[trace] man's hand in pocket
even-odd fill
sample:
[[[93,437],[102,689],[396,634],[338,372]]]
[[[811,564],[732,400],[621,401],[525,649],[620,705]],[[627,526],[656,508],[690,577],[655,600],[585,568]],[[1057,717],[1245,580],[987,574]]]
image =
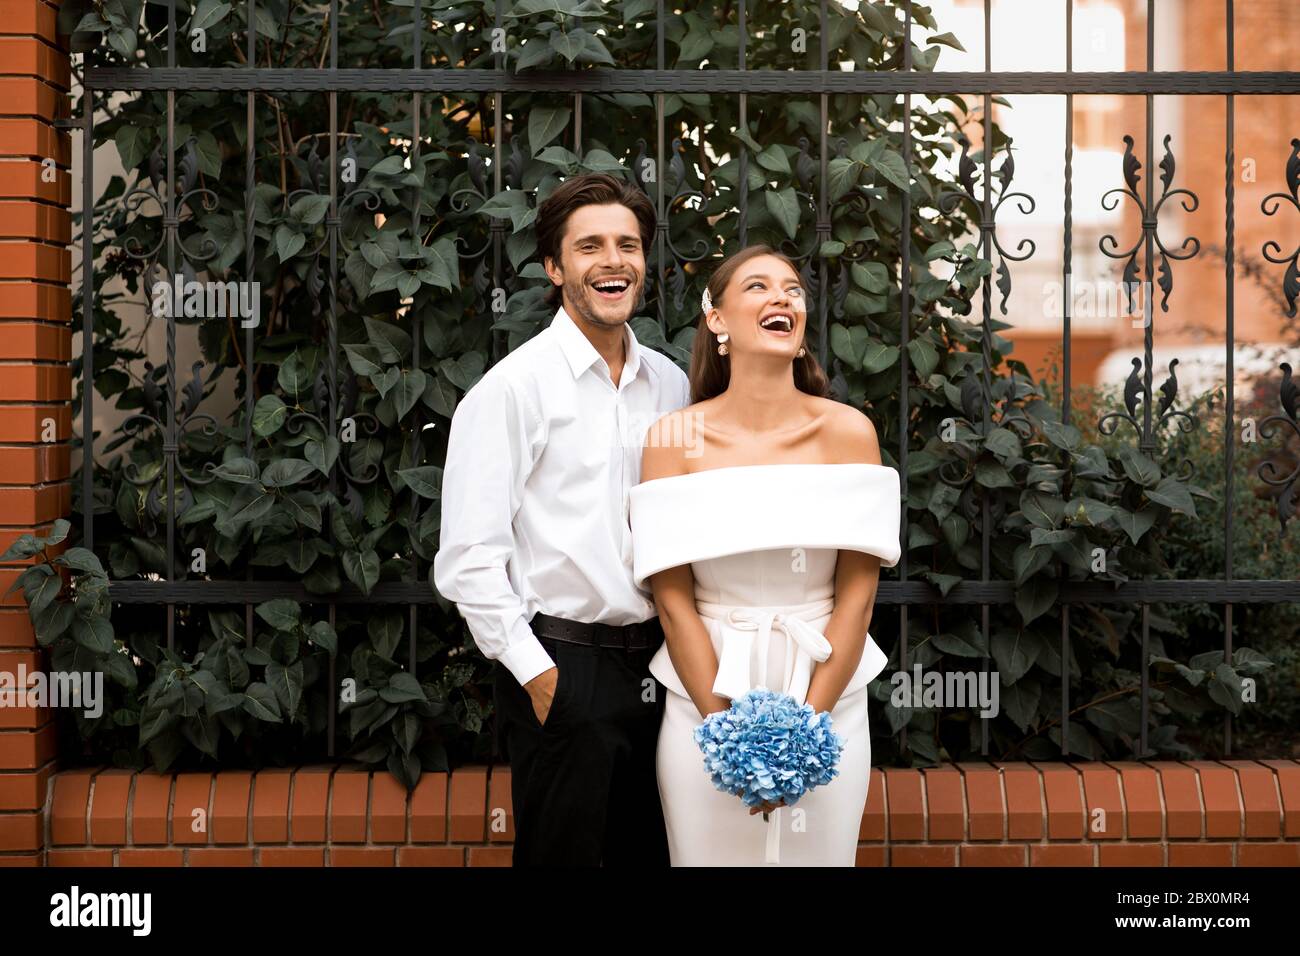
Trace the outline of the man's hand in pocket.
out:
[[[558,678],[558,667],[552,666],[523,685],[530,697],[534,711],[540,723],[544,725],[553,702]]]

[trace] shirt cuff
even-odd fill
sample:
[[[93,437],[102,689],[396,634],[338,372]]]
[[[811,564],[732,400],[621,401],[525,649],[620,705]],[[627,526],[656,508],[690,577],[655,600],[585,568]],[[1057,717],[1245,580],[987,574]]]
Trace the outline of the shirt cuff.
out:
[[[529,629],[526,637],[521,637],[512,643],[509,647],[498,659],[513,675],[521,686],[544,671],[556,666],[547,651]]]

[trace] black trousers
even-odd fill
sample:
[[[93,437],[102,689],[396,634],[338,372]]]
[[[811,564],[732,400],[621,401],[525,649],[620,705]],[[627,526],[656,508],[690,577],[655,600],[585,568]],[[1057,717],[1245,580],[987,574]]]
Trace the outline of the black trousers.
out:
[[[636,650],[578,645],[539,636],[558,669],[555,697],[544,724],[538,721],[528,693],[502,664],[494,664],[497,742],[511,769],[515,838],[512,863],[516,866],[669,866],[666,834],[655,769],[655,755],[666,690],[648,671],[654,649]]]

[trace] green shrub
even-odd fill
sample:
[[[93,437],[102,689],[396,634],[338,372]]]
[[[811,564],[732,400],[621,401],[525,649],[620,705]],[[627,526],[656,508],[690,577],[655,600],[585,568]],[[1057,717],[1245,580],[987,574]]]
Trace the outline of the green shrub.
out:
[[[444,599],[424,610],[327,602],[345,581],[369,595],[378,582],[423,580],[436,549],[440,477],[448,422],[458,399],[502,352],[528,339],[549,321],[531,227],[536,204],[564,175],[602,169],[646,179],[655,101],[638,93],[584,95],[582,155],[560,142],[574,125],[568,98],[539,92],[508,95],[504,191],[494,195],[479,136],[494,120],[490,96],[423,96],[418,157],[410,148],[412,96],[382,92],[339,94],[340,158],[356,162],[357,180],[340,184],[338,286],[329,281],[327,97],[313,92],[257,95],[253,273],[245,273],[244,96],[186,91],[175,95],[178,192],[195,191],[177,230],[185,273],[261,283],[263,318],[251,359],[232,320],[194,318],[207,367],[181,387],[174,566],[178,580],[302,581],[322,602],[266,601],[247,614],[210,604],[105,606],[104,576],[118,583],[167,577],[166,369],[153,367],[123,323],[128,298],[105,290],[114,279],[138,296],[153,278],[127,250],[152,250],[163,238],[161,212],[131,192],[163,168],[165,94],[148,92],[120,104],[95,130],[96,143],[113,141],[135,181],[113,180],[95,204],[94,386],[101,398],[142,413],[109,442],[110,460],[95,462],[93,503],[75,499],[76,514],[94,508],[95,549],[77,552],[71,581],[55,594],[45,559],[21,577],[44,644],[57,656],[110,674],[113,702],[102,719],[77,718],[62,756],[134,766],[260,765],[321,758],[334,694],[340,692],[339,750],[412,783],[422,772],[489,755],[490,669]],[[768,242],[801,256],[813,303],[825,303],[828,372],[837,396],[872,415],[887,465],[898,464],[900,401],[908,402],[908,547],[913,575],[946,595],[958,580],[979,578],[981,504],[993,517],[990,578],[1016,581],[1015,603],[991,607],[987,639],[969,606],[940,604],[911,611],[911,663],[970,669],[987,654],[1003,675],[1003,714],[991,721],[994,754],[1057,755],[1059,682],[1066,672],[1085,717],[1071,723],[1073,755],[1126,756],[1137,746],[1134,635],[1102,609],[1076,608],[1069,660],[1058,656],[1058,584],[1065,579],[1121,580],[1158,574],[1172,515],[1203,520],[1208,494],[1120,442],[1109,449],[1063,423],[990,321],[987,360],[970,300],[994,268],[963,240],[979,213],[973,201],[934,170],[961,148],[963,176],[985,157],[969,153],[954,114],[916,97],[910,186],[902,158],[900,98],[831,96],[829,181],[819,182],[817,98],[751,94],[746,129],[738,130],[736,97],[670,92],[663,97],[670,153],[661,171],[671,246],[634,329],[640,340],[685,363],[707,260],[738,249],[737,191],[747,195],[748,242]],[[634,26],[654,10],[648,0],[619,0],[603,5],[508,3],[507,63],[517,71],[610,63],[639,70],[655,66],[654,30]],[[162,64],[160,6],[130,2],[106,9],[68,0],[60,14],[93,65]],[[410,4],[340,3],[338,65],[404,69],[410,63]],[[746,61],[753,70],[816,67],[816,5],[766,5],[751,15]],[[862,70],[901,65],[901,7],[882,2],[830,10],[831,62],[852,58]],[[259,2],[258,65],[305,68],[324,57],[322,6]],[[669,69],[734,64],[739,39],[726,4],[702,2],[666,21]],[[448,26],[423,34],[433,68],[492,67],[491,5],[425,3]],[[885,708],[890,734],[908,726],[909,759],[922,762],[979,753],[979,722],[970,710],[945,713]],[[239,67],[246,7],[200,2],[192,14],[207,29],[206,53],[178,48],[178,65]],[[1163,752],[1182,753],[1179,712],[1155,700],[1151,742]],[[198,408],[221,386],[242,399],[228,423],[206,421]],[[902,281],[911,287],[908,394],[900,396]],[[1010,190],[1010,140],[994,125],[991,148],[1003,194]],[[815,232],[817,192],[826,188],[833,207],[829,240]],[[878,606],[872,632],[888,648],[898,615]],[[912,54],[916,70],[932,70],[947,35]],[[53,541],[25,538],[14,547],[36,555]],[[910,241],[911,275],[901,276],[902,235]],[[903,227],[901,189],[911,190],[911,220]],[[789,44],[796,26],[810,37],[806,52]],[[999,265],[998,290],[1011,295],[1011,274]],[[927,7],[913,7],[917,23],[935,28]],[[249,422],[242,403],[250,386],[256,403]],[[79,401],[88,377],[76,363]]]

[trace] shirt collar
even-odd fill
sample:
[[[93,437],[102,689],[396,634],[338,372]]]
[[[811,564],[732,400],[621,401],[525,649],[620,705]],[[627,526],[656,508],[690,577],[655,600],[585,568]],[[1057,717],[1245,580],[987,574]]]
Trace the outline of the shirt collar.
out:
[[[550,326],[557,338],[575,379],[602,357],[562,305],[557,311]],[[635,378],[639,373],[641,365],[640,346],[629,322],[624,324],[626,354],[623,374]]]

